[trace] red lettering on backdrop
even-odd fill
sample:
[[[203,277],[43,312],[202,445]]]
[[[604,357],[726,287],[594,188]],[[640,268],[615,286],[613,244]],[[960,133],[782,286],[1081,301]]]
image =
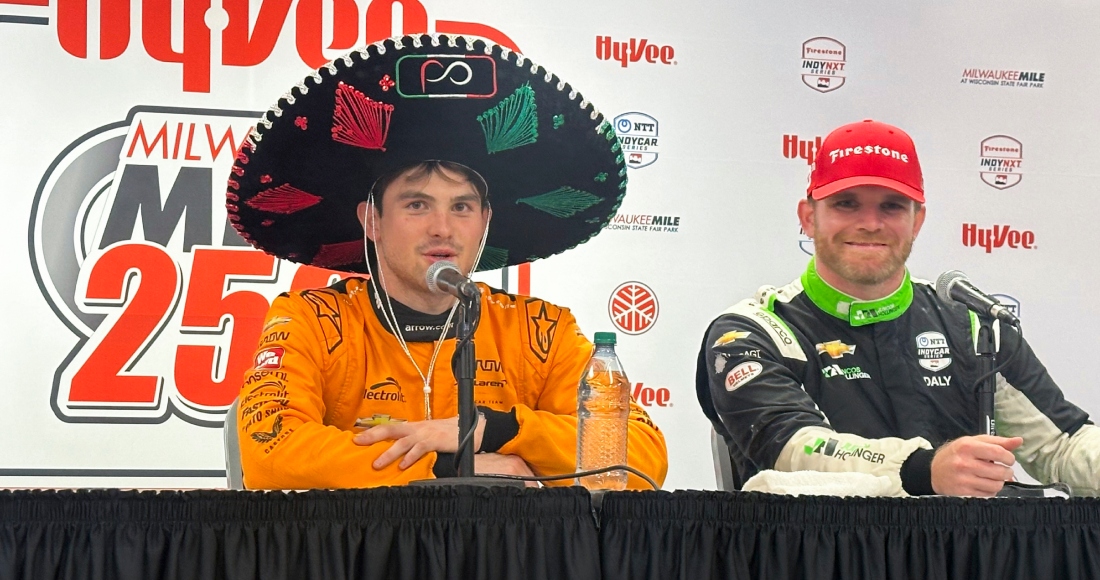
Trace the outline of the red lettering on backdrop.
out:
[[[167,63],[175,62],[183,65],[183,90],[187,92],[210,92],[210,62],[211,46],[210,31],[205,22],[205,15],[211,4],[210,0],[184,0],[182,52],[173,50],[171,34],[172,27],[171,0],[144,0],[142,6],[142,38],[145,49],[152,58]]]
[[[130,12],[131,8],[129,0],[100,0],[100,60],[112,59],[121,55],[127,47],[130,39]],[[87,58],[88,0],[57,0],[57,31],[59,42],[64,50],[70,54],[79,58]]]
[[[246,276],[270,277],[276,274],[275,257],[250,249],[206,248],[194,250],[191,274],[181,322],[181,332],[199,334],[221,334],[231,320],[232,330],[224,377],[214,380],[220,356],[215,346],[181,344],[177,348],[174,370],[176,388],[181,398],[201,406],[214,407],[229,405],[239,393],[241,376],[251,364],[256,341],[261,331],[270,304],[262,294],[245,290],[225,291],[227,278]]]
[[[483,37],[517,52],[521,52],[518,47],[507,35],[492,27],[482,24],[466,22],[440,20],[436,22],[436,32],[443,34],[454,34],[471,35]]]
[[[163,380],[158,376],[139,375],[125,370],[128,363],[165,324],[178,299],[181,277],[179,267],[164,250],[151,244],[125,243],[109,249],[92,264],[84,299],[86,303],[125,304],[125,308],[72,378],[68,402],[131,403],[155,403]],[[137,285],[132,284],[131,273],[137,271]]]
[[[402,34],[409,34],[427,32],[428,28],[428,22],[426,10],[418,0],[372,0],[367,8],[365,16],[366,24],[366,34],[365,43],[370,44],[393,36],[393,4],[401,4],[403,12],[403,21],[401,25]]]
[[[261,2],[254,27],[250,35],[249,26],[250,0],[223,0],[222,4],[228,15],[228,23],[222,34],[222,64],[233,66],[252,66],[260,64],[269,57],[282,30],[291,5],[291,0],[267,0]]]
[[[322,12],[323,0],[299,0],[296,10],[295,35],[297,52],[304,63],[313,68],[318,68],[326,63],[329,59],[325,57],[322,51]],[[347,50],[353,48],[358,40],[358,7],[353,0],[333,0],[332,41],[328,48],[336,50]]]
[[[371,0],[365,11],[365,38],[359,42],[359,8],[354,0],[300,0],[295,11],[295,40],[297,52],[304,63],[316,69],[330,60],[322,53],[322,2],[333,2],[332,40],[327,49],[348,50],[359,44],[369,44],[392,36],[394,3],[402,6],[401,34],[426,33],[429,28],[427,11],[419,0]],[[174,50],[171,34],[172,29],[171,0],[141,0],[143,46],[150,57],[162,62],[182,64],[183,68],[183,91],[188,92],[210,92],[211,34],[204,17],[212,0],[174,0],[184,2],[182,50]],[[229,66],[256,66],[268,58],[283,30],[293,0],[267,0],[260,3],[255,23],[250,29],[250,0],[222,0],[230,21],[222,32],[221,64]],[[100,0],[100,59],[119,57],[129,45],[132,2],[128,0]],[[58,0],[58,37],[63,50],[79,58],[88,58],[88,0]],[[492,27],[480,23],[440,20],[435,25],[436,33],[481,36],[517,52],[519,47],[507,35]]]

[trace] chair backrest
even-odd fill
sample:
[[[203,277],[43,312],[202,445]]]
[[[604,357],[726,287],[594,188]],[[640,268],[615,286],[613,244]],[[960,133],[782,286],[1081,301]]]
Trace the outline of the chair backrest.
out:
[[[243,482],[243,476],[240,457],[240,450],[237,427],[239,400],[234,400],[225,417],[223,433],[227,482],[227,489],[240,490],[245,489]]]
[[[710,434],[713,460],[717,486],[719,491],[737,491],[738,489],[733,473],[733,469],[729,449],[723,437],[716,432],[712,426]]]

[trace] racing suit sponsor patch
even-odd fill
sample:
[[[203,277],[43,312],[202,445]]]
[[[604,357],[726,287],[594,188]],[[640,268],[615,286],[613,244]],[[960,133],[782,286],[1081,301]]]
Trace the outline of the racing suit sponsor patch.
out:
[[[284,355],[284,348],[280,347],[273,347],[259,351],[256,355],[254,363],[254,368],[258,370],[270,369],[282,369],[282,359]]]
[[[834,359],[839,359],[848,354],[855,354],[856,345],[849,345],[844,343],[839,340],[834,340],[826,342],[815,344],[816,350],[818,354],[827,354]]]
[[[948,367],[952,361],[947,340],[942,333],[934,331],[929,331],[919,334],[915,339],[917,347],[918,362],[925,369],[931,371],[939,371]]]
[[[725,382],[725,387],[727,391],[733,391],[747,383],[757,376],[762,372],[763,368],[760,363],[753,361],[748,361],[735,367],[727,374]]]

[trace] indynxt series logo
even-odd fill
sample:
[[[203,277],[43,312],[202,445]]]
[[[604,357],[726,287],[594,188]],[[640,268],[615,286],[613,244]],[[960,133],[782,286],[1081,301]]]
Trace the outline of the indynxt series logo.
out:
[[[841,460],[846,460],[850,457],[861,459],[872,463],[883,464],[885,454],[871,451],[868,443],[859,444],[849,443],[842,443],[835,439],[818,438],[812,443],[804,446],[804,453],[808,455],[819,454]]]
[[[862,370],[860,366],[855,366],[843,368],[836,364],[832,364],[822,368],[822,373],[823,377],[828,378],[839,377],[843,376],[846,380],[871,379],[870,375]]]
[[[66,147],[48,168],[35,195],[29,229],[31,262],[42,294],[60,320],[73,332],[77,342],[66,359],[57,362],[50,400],[56,416],[67,422],[162,422],[174,414],[197,425],[220,426],[226,410],[239,392],[243,374],[247,368],[280,369],[284,348],[267,347],[254,358],[271,298],[285,290],[329,285],[333,273],[315,268],[292,267],[248,246],[229,225],[225,205],[226,182],[237,151],[259,112],[135,107],[125,120],[95,129]]]

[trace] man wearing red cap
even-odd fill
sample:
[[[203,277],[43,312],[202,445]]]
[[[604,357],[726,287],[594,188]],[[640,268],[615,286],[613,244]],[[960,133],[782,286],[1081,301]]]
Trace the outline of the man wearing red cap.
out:
[[[1100,495],[1100,430],[1089,422],[1087,413],[1068,402],[1017,330],[998,328],[999,350],[995,414],[999,431],[1008,437],[977,435],[978,411],[974,387],[980,373],[972,332],[973,317],[962,304],[941,301],[931,283],[911,278],[905,264],[926,216],[922,174],[912,139],[897,127],[869,120],[836,128],[823,142],[812,167],[807,197],[797,204],[801,226],[815,242],[815,255],[799,280],[780,288],[768,286],[719,315],[707,331],[697,365],[697,393],[705,412],[730,449],[737,488],[761,470],[859,472],[888,477],[892,495],[996,495],[1011,478],[1016,460],[1038,480],[1068,482],[1075,494]]]

